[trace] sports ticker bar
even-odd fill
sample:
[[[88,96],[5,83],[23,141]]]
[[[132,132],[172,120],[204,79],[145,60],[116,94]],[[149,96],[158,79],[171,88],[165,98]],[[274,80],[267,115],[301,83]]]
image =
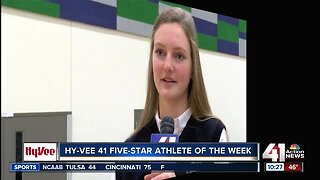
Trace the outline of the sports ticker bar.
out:
[[[10,163],[10,172],[46,172],[50,171],[54,172],[71,171],[125,171],[129,172],[140,171],[150,171],[157,170],[161,171],[170,170],[178,172],[241,172],[259,172],[259,162],[195,162],[177,162],[179,163],[171,162],[118,162],[114,163],[106,162],[81,162],[77,163],[73,162],[67,163],[68,162],[58,163],[38,162],[40,163]]]

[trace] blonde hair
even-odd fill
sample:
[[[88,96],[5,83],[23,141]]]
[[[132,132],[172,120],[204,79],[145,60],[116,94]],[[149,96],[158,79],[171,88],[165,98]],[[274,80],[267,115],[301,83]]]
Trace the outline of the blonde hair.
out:
[[[149,62],[148,72],[147,89],[147,93],[146,97],[145,106],[139,125],[135,130],[132,135],[138,132],[147,124],[153,119],[158,109],[159,101],[159,95],[155,85],[154,78],[153,70],[152,57],[154,45],[154,37],[155,33],[162,24],[169,23],[176,23],[180,25],[184,31],[188,39],[190,46],[191,51],[192,67],[192,73],[191,78],[188,89],[188,104],[191,110],[193,118],[200,120],[204,120],[209,118],[214,117],[211,110],[208,100],[206,92],[201,68],[197,37],[197,33],[194,21],[190,13],[180,8],[168,8],[159,15],[156,20],[153,29],[150,47]]]

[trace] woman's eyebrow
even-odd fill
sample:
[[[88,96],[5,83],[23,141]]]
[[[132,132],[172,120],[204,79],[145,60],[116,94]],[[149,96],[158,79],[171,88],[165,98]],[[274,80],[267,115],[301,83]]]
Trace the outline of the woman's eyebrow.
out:
[[[186,49],[180,46],[175,47],[172,49],[176,50],[181,50],[185,52],[186,53],[187,52]],[[165,45],[163,45],[163,44],[159,42],[155,42],[154,45],[156,46],[160,46],[165,47]]]

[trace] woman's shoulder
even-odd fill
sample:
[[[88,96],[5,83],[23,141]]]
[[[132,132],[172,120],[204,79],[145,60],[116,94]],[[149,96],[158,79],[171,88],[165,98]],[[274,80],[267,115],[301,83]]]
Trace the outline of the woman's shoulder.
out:
[[[136,132],[128,138],[125,142],[150,142],[150,138],[152,133],[159,133],[158,129],[157,131],[157,126],[155,122],[155,121],[152,120],[144,127],[140,130]]]
[[[197,141],[201,141],[218,142],[224,129],[226,129],[225,125],[224,124],[219,118],[213,117],[201,118],[197,119],[192,117],[189,121],[187,127],[189,131],[189,133],[191,129],[195,134],[196,137],[197,135]]]
[[[196,123],[197,124],[202,125],[200,126],[206,127],[212,129],[212,128],[217,129],[226,129],[226,127],[224,123],[223,124],[222,120],[216,117],[209,117],[196,119],[192,117]]]

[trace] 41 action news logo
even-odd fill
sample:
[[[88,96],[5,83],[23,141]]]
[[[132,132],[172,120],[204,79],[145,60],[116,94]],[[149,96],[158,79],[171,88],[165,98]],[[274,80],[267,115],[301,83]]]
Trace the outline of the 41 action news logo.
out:
[[[288,148],[290,149],[285,150],[285,143],[277,143],[279,144],[274,143],[270,143],[263,153],[262,156],[263,159],[271,159],[273,163],[274,162],[285,162],[285,160],[304,160],[304,150],[302,150],[298,144],[290,144],[292,145]]]

